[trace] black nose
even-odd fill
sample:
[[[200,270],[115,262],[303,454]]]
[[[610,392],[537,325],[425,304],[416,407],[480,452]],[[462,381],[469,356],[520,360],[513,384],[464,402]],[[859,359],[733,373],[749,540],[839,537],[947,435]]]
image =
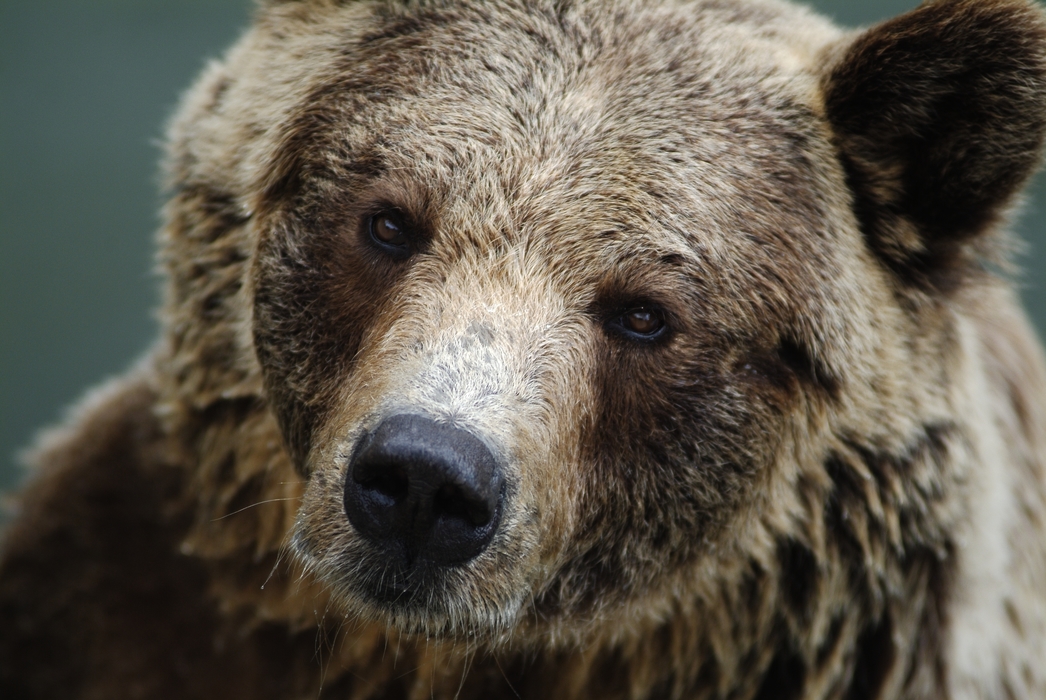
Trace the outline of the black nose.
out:
[[[344,501],[348,519],[361,534],[408,566],[419,558],[445,567],[460,564],[478,555],[489,543],[498,526],[503,481],[492,453],[478,438],[464,430],[415,415],[397,415],[385,419],[358,447],[349,466]]]

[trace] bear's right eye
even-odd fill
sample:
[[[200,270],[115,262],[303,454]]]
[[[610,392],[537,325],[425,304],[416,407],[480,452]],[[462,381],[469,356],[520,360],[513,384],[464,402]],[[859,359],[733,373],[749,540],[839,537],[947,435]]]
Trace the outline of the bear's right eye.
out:
[[[630,339],[645,342],[653,341],[660,338],[666,331],[667,326],[663,312],[657,308],[644,306],[630,309],[610,321],[609,326],[613,331]]]
[[[367,225],[369,237],[374,244],[385,253],[396,258],[404,258],[409,256],[411,252],[410,241],[407,228],[401,215],[392,211],[385,211],[372,215],[369,219]]]

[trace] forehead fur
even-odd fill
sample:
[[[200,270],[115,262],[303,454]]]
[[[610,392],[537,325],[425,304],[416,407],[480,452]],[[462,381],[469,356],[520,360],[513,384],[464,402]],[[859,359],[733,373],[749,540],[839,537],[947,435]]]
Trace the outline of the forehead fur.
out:
[[[729,219],[745,195],[737,183],[747,177],[764,176],[769,196],[787,196],[787,177],[765,178],[768,169],[797,170],[808,149],[794,148],[794,140],[809,141],[810,113],[819,111],[809,48],[797,49],[794,31],[777,33],[771,9],[758,5],[741,12],[712,5],[681,6],[673,12],[625,4],[619,7],[507,7],[492,20],[482,8],[425,6],[408,10],[380,7],[367,25],[346,27],[338,62],[312,75],[319,78],[280,135],[267,187],[278,192],[288,178],[317,177],[352,186],[352,177],[382,175],[424,183],[429,203],[447,218],[479,216],[495,227],[526,226],[528,209],[559,208],[564,193],[607,226],[618,224],[647,228],[683,207],[719,220]],[[693,186],[679,189],[675,174],[685,164]]]
[[[579,270],[621,269],[618,261],[700,256],[706,274],[746,260],[780,256],[780,247],[815,244],[818,235],[834,238],[833,221],[847,216],[839,179],[822,122],[818,78],[821,55],[840,34],[804,9],[771,2],[615,3],[507,3],[494,16],[479,3],[282,3],[263,11],[255,28],[212,74],[175,127],[171,166],[175,181],[215,191],[247,216],[307,187],[307,199],[334,214],[366,193],[415,209],[433,230],[453,230],[455,245],[480,252],[490,244],[525,240],[528,249],[554,243],[558,258],[584,262],[563,248],[564,232],[590,252],[589,238],[603,236],[593,266],[570,265],[573,285]],[[753,288],[752,302],[773,296]],[[231,153],[223,143],[242,144]]]
[[[466,169],[442,180],[468,184],[492,165],[520,169],[520,163],[539,165],[524,173],[506,172],[504,179],[522,195],[538,192],[573,171],[581,155],[607,155],[590,166],[618,174],[618,186],[650,168],[652,159],[686,158],[708,164],[740,138],[763,131],[755,122],[787,119],[782,107],[820,112],[817,84],[818,55],[837,33],[806,11],[774,3],[686,3],[649,8],[646,3],[504,3],[493,19],[485,9],[464,3],[373,4],[289,3],[265,10],[251,33],[231,53],[225,65],[212,66],[210,91],[202,90],[175,127],[175,143],[191,142],[193,153],[174,153],[173,166],[190,165],[199,178],[224,180],[243,197],[255,196],[289,172],[291,158],[309,157],[301,148],[330,156],[331,145],[370,146],[370,165]],[[230,164],[224,144],[231,128],[244,145]],[[642,149],[647,162],[624,160]],[[752,142],[751,160],[765,157]],[[177,132],[192,124],[192,140]]]

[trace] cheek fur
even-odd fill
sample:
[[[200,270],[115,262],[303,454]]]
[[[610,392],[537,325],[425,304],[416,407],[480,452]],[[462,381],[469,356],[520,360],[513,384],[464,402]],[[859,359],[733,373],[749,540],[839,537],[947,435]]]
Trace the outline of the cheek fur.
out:
[[[395,284],[402,267],[363,249],[363,242],[323,223],[294,218],[271,231],[258,252],[257,277],[254,305],[254,336],[257,355],[262,366],[268,395],[296,464],[303,467],[312,447],[314,430],[326,418],[375,319],[387,317],[382,308],[394,294]]]
[[[754,411],[714,351],[700,349],[685,356],[682,344],[669,344],[661,348],[635,347],[605,337],[597,343],[593,385],[593,412],[581,435],[580,474],[584,486],[570,560],[561,568],[556,581],[541,596],[539,606],[548,612],[585,609],[642,594],[667,572],[692,564],[714,542],[758,477],[765,455],[753,453],[754,436],[773,428],[766,416]]]

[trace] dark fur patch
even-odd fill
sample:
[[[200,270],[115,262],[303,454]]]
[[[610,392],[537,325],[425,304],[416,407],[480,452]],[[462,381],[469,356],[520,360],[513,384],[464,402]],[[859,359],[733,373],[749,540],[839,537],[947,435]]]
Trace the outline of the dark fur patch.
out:
[[[814,358],[805,345],[791,338],[786,337],[781,339],[777,349],[777,354],[780,359],[800,380],[804,385],[817,389],[825,396],[834,400],[838,400],[841,392],[840,380],[827,369],[822,362]]]
[[[933,550],[917,549],[910,554],[905,563],[910,579],[919,581],[924,588],[925,600],[912,645],[913,651],[907,661],[905,686],[942,692],[948,686],[947,649],[949,618],[948,611],[954,596],[956,569],[956,545],[948,539]]]
[[[820,598],[820,584],[819,565],[812,551],[806,546],[792,539],[788,539],[778,542],[777,554],[780,567],[780,583],[783,599],[790,612],[803,622],[808,622],[811,612],[811,603]]]
[[[800,655],[786,648],[777,652],[764,675],[753,700],[798,700],[802,698],[806,682],[806,666]]]
[[[858,638],[854,653],[855,665],[851,683],[844,700],[878,700],[889,676],[897,662],[897,650],[893,640],[893,625],[888,615],[864,630]]]

